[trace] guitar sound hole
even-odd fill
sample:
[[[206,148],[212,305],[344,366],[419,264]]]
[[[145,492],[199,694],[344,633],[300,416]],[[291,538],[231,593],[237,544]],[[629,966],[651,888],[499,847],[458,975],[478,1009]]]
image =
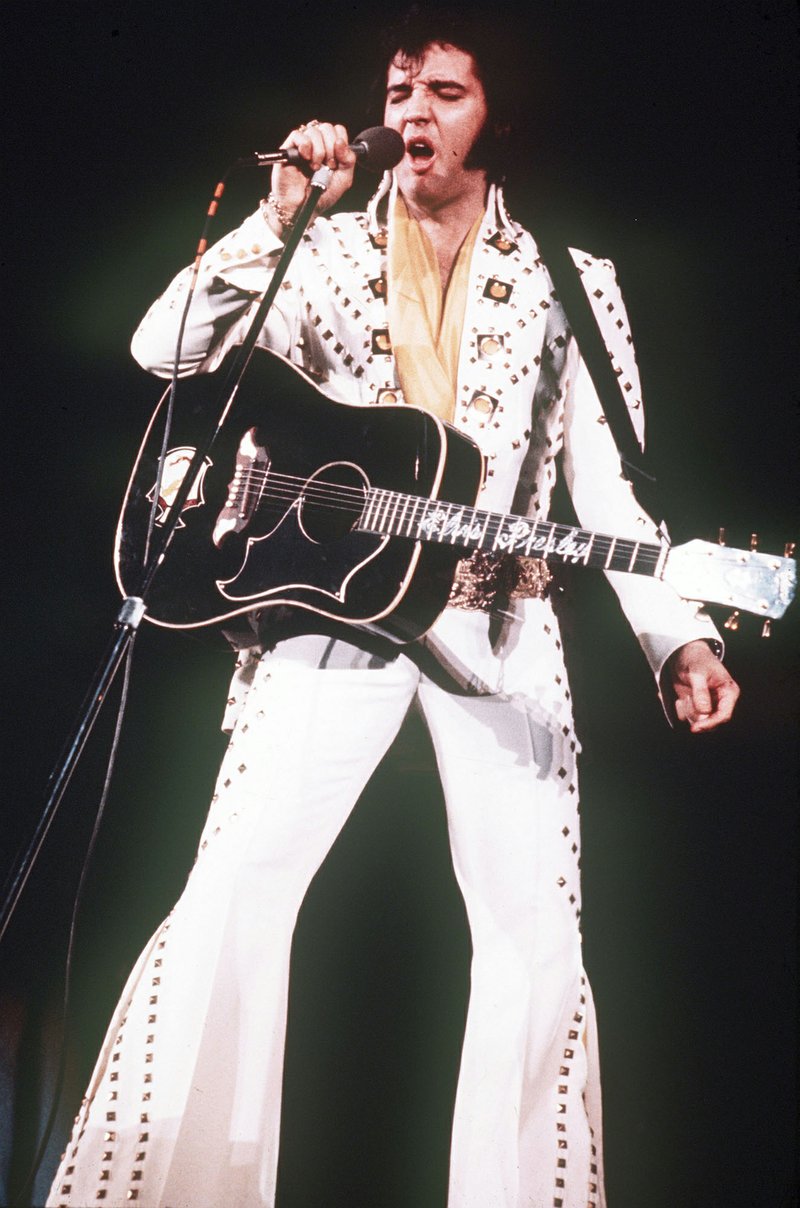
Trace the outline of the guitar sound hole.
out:
[[[356,527],[364,506],[369,483],[362,470],[351,463],[334,463],[319,469],[307,482],[300,496],[299,522],[306,536],[315,543],[324,544],[345,536]]]

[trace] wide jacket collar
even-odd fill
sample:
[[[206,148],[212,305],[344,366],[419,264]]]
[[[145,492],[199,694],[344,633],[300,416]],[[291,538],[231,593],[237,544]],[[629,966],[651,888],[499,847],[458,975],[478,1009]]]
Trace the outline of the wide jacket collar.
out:
[[[492,184],[489,188],[486,207],[480,238],[487,242],[505,239],[512,243],[519,239],[524,230],[510,218],[505,207],[502,186]],[[367,211],[369,220],[368,231],[374,237],[387,231],[388,218],[397,188],[393,172],[389,171],[384,174],[378,189],[368,204]]]

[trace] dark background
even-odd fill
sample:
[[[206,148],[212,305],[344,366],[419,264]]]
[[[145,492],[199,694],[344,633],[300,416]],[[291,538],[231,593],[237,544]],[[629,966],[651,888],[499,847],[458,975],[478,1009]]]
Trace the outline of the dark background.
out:
[[[278,145],[294,122],[317,115],[364,127],[365,53],[373,44],[378,5],[104,3],[4,5],[6,167],[3,265],[7,563],[4,868],[34,824],[46,781],[104,646],[118,602],[110,561],[116,514],[141,432],[161,389],[129,359],[128,338],[148,304],[193,252],[213,185],[233,157]],[[744,689],[737,720],[727,731],[695,739],[665,727],[649,674],[602,581],[585,577],[570,590],[571,667],[582,735],[586,962],[599,1005],[610,1208],[767,1208],[794,1203],[797,606],[763,643],[755,619],[730,637],[728,663]],[[649,439],[674,537],[713,536],[724,523],[731,544],[746,544],[754,527],[769,550],[796,536],[796,19],[794,3],[559,2],[494,11],[514,24],[529,62],[535,118],[510,209],[528,222],[533,201],[570,243],[615,259],[631,314],[648,401]],[[466,997],[468,948],[426,736],[412,719],[311,890],[295,943],[280,1192],[281,1208],[344,1204],[380,1208],[444,1208],[450,1111]],[[217,728],[231,660],[219,647],[143,627],[119,764],[78,933],[65,1103],[52,1147],[60,1152],[113,1004],[134,956],[175,899],[191,862],[224,741]],[[101,723],[37,867],[5,950],[0,1033],[8,1054],[3,1108],[16,1085],[16,1127],[4,1133],[2,1157],[16,1138],[16,1176],[26,1167],[53,1070],[68,915],[110,736],[111,712]],[[267,189],[264,177],[249,173],[229,187],[216,231],[233,226]]]

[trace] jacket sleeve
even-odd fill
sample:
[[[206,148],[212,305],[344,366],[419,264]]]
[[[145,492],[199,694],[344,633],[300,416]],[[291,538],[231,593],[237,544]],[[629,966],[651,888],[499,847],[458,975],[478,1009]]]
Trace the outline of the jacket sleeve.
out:
[[[564,427],[564,473],[580,523],[587,528],[650,543],[661,543],[659,528],[639,504],[622,470],[619,455],[593,384],[573,337],[566,360]],[[722,644],[719,633],[699,603],[683,600],[669,585],[658,579],[617,572],[606,573],[658,682],[667,659],[677,649],[691,640],[706,639],[720,655]],[[584,281],[617,372],[629,397],[633,400],[634,420],[641,441],[643,434],[639,379],[627,316],[611,264],[595,261],[592,269],[584,273]]]
[[[202,259],[181,345],[179,376],[215,370],[231,347],[243,340],[253,308],[264,292],[283,246],[258,210],[207,251]],[[167,377],[172,375],[179,329],[192,274],[190,266],[180,272],[150,308],[133,336],[131,352],[142,368],[158,376]],[[285,356],[289,353],[298,320],[297,298],[293,290],[283,289],[272,306],[259,342]]]

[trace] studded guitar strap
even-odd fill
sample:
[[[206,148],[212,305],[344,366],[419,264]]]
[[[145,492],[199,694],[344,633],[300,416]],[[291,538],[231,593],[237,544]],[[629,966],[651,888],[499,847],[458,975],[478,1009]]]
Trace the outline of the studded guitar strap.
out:
[[[655,478],[647,467],[617,375],[611,362],[610,356],[582,282],[579,271],[567,247],[542,233],[537,233],[537,242],[545,264],[549,272],[568,324],[574,334],[583,359],[596,390],[621,458],[623,471],[641,504],[657,521],[660,517]]]

